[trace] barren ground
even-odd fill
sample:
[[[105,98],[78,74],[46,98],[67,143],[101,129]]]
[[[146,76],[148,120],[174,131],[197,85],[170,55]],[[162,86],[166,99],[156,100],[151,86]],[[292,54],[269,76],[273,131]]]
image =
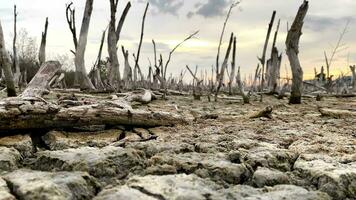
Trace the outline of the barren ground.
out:
[[[47,132],[39,130],[4,137],[0,139],[0,199],[188,199],[356,199],[356,119],[348,117],[336,118],[322,117],[318,111],[318,106],[335,109],[344,109],[356,111],[356,98],[326,98],[319,102],[314,99],[305,99],[301,105],[289,105],[286,100],[277,100],[272,97],[265,97],[263,104],[254,99],[250,105],[243,105],[237,100],[222,100],[217,103],[204,101],[193,101],[191,97],[169,97],[168,101],[157,100],[147,105],[135,105],[134,107],[151,110],[163,110],[182,114],[190,121],[190,125],[180,125],[173,127],[159,127],[148,129],[136,127],[105,127],[96,127],[99,131],[58,130]],[[263,118],[249,119],[251,114],[264,108],[269,105],[273,107],[272,119]]]

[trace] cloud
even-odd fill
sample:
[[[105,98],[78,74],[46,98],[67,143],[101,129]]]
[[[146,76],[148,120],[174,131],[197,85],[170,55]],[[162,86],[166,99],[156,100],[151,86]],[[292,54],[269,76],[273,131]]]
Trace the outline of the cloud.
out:
[[[308,29],[314,31],[323,31],[332,28],[336,26],[339,27],[343,27],[346,23],[347,21],[351,22],[355,22],[356,21],[356,17],[350,16],[348,16],[337,18],[330,17],[326,16],[310,15],[306,17],[305,27]]]
[[[194,15],[198,15],[202,16],[206,18],[210,18],[218,16],[222,16],[224,15],[226,10],[230,5],[232,2],[232,0],[209,0],[205,3],[199,3],[195,4],[195,11],[192,11],[187,14],[187,17],[190,18],[194,16]]]
[[[148,0],[153,7],[155,8],[154,13],[155,14],[162,13],[167,14],[171,14],[177,16],[178,14],[178,10],[184,5],[184,1],[182,0]],[[143,0],[138,0],[139,3],[144,3],[147,1]]]

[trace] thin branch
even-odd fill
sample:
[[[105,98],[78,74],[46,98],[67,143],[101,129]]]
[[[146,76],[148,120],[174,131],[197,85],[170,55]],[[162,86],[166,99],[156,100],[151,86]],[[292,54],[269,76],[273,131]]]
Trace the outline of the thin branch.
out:
[[[198,31],[194,32],[194,33],[190,35],[181,42],[174,47],[169,54],[168,60],[167,61],[165,65],[164,72],[164,78],[163,76],[164,80],[166,78],[167,68],[169,63],[171,59],[172,54],[174,53],[176,49],[180,47],[182,44],[191,39],[199,33],[199,31]]]

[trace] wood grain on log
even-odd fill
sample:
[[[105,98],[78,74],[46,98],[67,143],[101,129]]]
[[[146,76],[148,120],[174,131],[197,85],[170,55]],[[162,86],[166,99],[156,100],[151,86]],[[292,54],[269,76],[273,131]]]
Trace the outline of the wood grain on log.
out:
[[[166,112],[154,112],[132,109],[130,105],[127,102],[119,100],[115,101],[102,101],[98,103],[90,105],[77,106],[68,108],[61,107],[55,104],[35,99],[11,98],[7,98],[0,102],[0,131],[32,129],[70,128],[74,126],[103,125],[109,125],[113,126],[120,125],[125,125],[143,127],[170,126],[177,124],[183,124],[187,123],[186,119],[179,115]]]
[[[54,61],[50,61],[44,63],[36,74],[22,94],[21,93],[20,97],[42,97],[43,95],[47,90],[47,88],[49,84],[49,82],[56,73],[60,70],[61,66],[60,62]]]

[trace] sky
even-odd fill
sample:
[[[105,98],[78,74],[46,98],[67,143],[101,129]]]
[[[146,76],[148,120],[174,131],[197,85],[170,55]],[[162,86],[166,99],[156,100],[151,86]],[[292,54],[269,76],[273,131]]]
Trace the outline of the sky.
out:
[[[140,63],[142,69],[145,73],[148,68],[149,58],[153,63],[153,53],[152,38],[157,42],[158,53],[162,53],[164,61],[168,58],[169,52],[177,44],[193,32],[199,30],[198,36],[187,42],[176,51],[168,68],[168,72],[177,75],[188,65],[192,67],[199,66],[199,70],[211,72],[211,67],[215,62],[220,34],[227,11],[233,0],[148,0],[150,5],[147,17],[141,54]],[[333,74],[349,74],[348,65],[356,63],[356,0],[310,0],[310,8],[306,18],[300,45],[300,59],[306,79],[314,76],[314,68],[318,69],[325,64],[324,51],[330,56],[339,36],[348,21],[349,23],[347,32],[342,42],[344,46],[335,56],[331,69]],[[242,0],[234,10],[227,25],[222,54],[225,52],[230,33],[234,32],[237,37],[237,63],[244,77],[254,73],[258,61],[257,57],[261,56],[267,29],[273,10],[277,11],[276,19],[281,19],[281,24],[277,47],[283,54],[281,74],[291,73],[289,63],[285,51],[285,43],[287,28],[287,22],[291,24],[303,0]],[[18,14],[18,29],[26,29],[30,36],[35,37],[39,47],[40,39],[44,26],[45,18],[49,16],[49,25],[47,47],[47,60],[54,59],[65,54],[72,58],[70,51],[73,47],[72,37],[65,19],[65,5],[70,2],[66,0],[0,0],[0,18],[4,31],[7,48],[11,50],[11,42],[13,34],[13,5],[17,4]],[[110,5],[109,0],[94,0],[94,8],[90,25],[86,55],[86,66],[88,71],[92,67],[97,55],[102,32],[108,26],[110,13]],[[140,36],[142,17],[147,0],[131,0],[132,6],[124,25],[119,46],[124,45],[131,55],[137,51]],[[79,33],[85,0],[72,0],[76,9],[77,27]],[[119,6],[117,15],[118,19],[128,0],[119,0]],[[123,55],[118,51],[121,71],[123,68]],[[103,54],[107,56],[107,48],[105,44]],[[133,58],[131,57],[131,65],[133,65]]]

